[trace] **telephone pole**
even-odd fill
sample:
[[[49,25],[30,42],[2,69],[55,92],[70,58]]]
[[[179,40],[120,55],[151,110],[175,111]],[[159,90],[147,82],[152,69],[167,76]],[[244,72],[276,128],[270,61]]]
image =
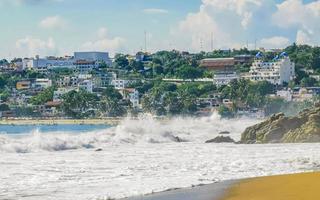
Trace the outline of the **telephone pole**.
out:
[[[213,51],[213,38],[214,40],[213,36],[213,32],[211,32],[211,51]]]
[[[145,48],[145,52],[147,52],[147,33],[148,32],[144,31],[144,38]]]

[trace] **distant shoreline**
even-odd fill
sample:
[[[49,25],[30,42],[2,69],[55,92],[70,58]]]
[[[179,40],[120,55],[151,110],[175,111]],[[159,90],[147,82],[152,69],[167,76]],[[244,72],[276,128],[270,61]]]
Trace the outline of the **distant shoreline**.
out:
[[[117,125],[124,119],[122,118],[109,118],[105,119],[4,119],[0,120],[0,126],[3,125]]]

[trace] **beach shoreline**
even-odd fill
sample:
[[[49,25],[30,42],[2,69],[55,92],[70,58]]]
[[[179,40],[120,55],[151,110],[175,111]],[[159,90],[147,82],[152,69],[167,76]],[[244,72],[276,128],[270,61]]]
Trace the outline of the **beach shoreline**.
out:
[[[178,189],[147,195],[127,198],[121,200],[246,200],[250,199],[259,200],[265,200],[269,199],[278,200],[300,200],[298,199],[311,200],[320,199],[320,191],[317,189],[320,188],[320,172],[305,172],[307,173],[302,173],[283,175],[270,176],[235,180],[224,181],[206,185],[182,189]]]
[[[228,189],[234,185],[239,181],[236,180],[231,180],[227,181],[224,181],[211,184],[205,185],[196,186],[188,188],[184,188],[174,189],[162,192],[150,194],[149,195],[132,197],[123,199],[121,200],[221,200],[224,196]]]
[[[0,126],[3,125],[117,125],[124,119],[122,118],[109,118],[105,119],[4,119],[0,120]]]

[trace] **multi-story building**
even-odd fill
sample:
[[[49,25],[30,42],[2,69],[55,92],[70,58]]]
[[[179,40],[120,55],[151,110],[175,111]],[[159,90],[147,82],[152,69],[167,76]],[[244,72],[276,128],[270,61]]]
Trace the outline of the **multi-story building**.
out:
[[[244,64],[251,65],[254,59],[254,56],[250,55],[238,55],[234,57],[234,60],[236,65],[239,64]]]
[[[233,58],[207,58],[209,59],[205,59],[201,60],[200,66],[209,70],[214,71],[230,71],[234,70],[235,63],[235,59]]]
[[[293,99],[293,95],[291,90],[289,89],[287,90],[279,90],[276,92],[276,96],[285,100],[289,102],[291,102]]]
[[[100,64],[104,63],[110,66],[112,62],[107,52],[75,52],[73,57],[71,56],[61,57],[57,58],[52,56],[44,58],[40,58],[39,56],[34,57],[36,58],[31,58],[23,59],[22,62],[22,69],[32,69],[41,72],[47,72],[48,69],[61,68],[77,68],[81,71],[88,72],[86,71],[91,70],[97,67],[99,67]]]
[[[245,78],[249,79],[253,81],[267,81],[275,85],[281,85],[285,83],[289,83],[289,81],[294,79],[295,75],[295,65],[290,59],[285,52],[278,56],[271,62],[266,62],[262,60],[261,54],[258,53],[255,60],[252,65],[249,73],[243,76]]]
[[[80,81],[78,85],[78,88],[81,89],[82,89],[88,92],[92,93],[93,91],[94,84],[93,84],[92,80],[82,80],[84,81]]]
[[[94,69],[98,68],[98,66],[96,62],[94,61],[80,60],[78,60],[74,62],[74,65],[79,73],[85,74],[93,70]]]
[[[23,59],[22,64],[22,68],[25,69],[32,69],[41,72],[45,72],[49,69],[60,68],[74,68],[73,62],[74,64],[74,59],[71,57],[60,58],[52,57],[41,58],[38,56],[34,57],[36,58],[27,59]]]
[[[109,67],[111,64],[111,60],[108,52],[75,52],[74,54],[74,58],[76,61],[81,60],[89,61],[94,62],[96,62],[99,66],[99,64],[104,63],[108,65]]]
[[[52,86],[52,80],[48,79],[35,79],[33,83],[33,87],[32,85],[33,88],[45,89]]]
[[[139,98],[139,94],[138,90],[137,90],[133,88],[127,88],[123,89],[118,90],[123,97],[123,99],[129,100],[131,103],[133,108],[139,108],[140,104]]]
[[[121,90],[119,89],[125,89],[128,85],[130,81],[129,80],[115,79],[111,81],[111,85],[115,87],[115,89]]]
[[[201,62],[201,67],[205,68],[214,72],[213,80],[215,84],[219,86],[224,85],[228,85],[232,80],[236,80],[240,78],[235,69],[236,59],[234,58],[211,58],[209,59],[203,59]]]
[[[231,81],[236,80],[238,80],[240,78],[238,74],[236,72],[232,71],[229,72],[227,71],[223,72],[218,72],[214,74],[214,76],[213,81],[215,85],[220,86],[227,85],[231,83]]]
[[[107,72],[109,73],[98,73],[93,79],[94,81],[94,85],[97,87],[106,87],[110,85],[111,85],[112,80],[115,80],[117,78],[116,74],[112,72]]]
[[[16,89],[19,90],[26,90],[31,88],[31,81],[18,81],[16,84]]]
[[[132,104],[133,108],[138,108],[140,104],[139,101],[139,94],[138,90],[134,89],[131,91],[130,91],[129,95],[129,99]]]
[[[73,77],[67,76],[65,76],[57,81],[57,85],[60,87],[76,87],[78,84],[79,80],[78,76],[71,76]]]

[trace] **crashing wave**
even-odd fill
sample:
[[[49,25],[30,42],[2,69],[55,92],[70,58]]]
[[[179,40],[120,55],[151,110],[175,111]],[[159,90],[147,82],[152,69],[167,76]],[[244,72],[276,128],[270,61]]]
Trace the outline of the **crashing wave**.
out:
[[[216,113],[209,117],[177,117],[164,120],[159,120],[149,115],[144,115],[135,120],[128,118],[123,120],[119,125],[102,130],[78,134],[61,132],[47,133],[44,134],[37,129],[31,133],[19,138],[13,137],[6,135],[0,135],[0,151],[9,152],[25,153],[41,151],[57,151],[81,149],[102,148],[112,145],[120,145],[146,143],[158,143],[181,142],[203,142],[217,136],[219,132],[226,131],[230,132],[232,139],[239,140],[241,132],[248,126],[257,123],[257,120],[245,118],[239,119],[221,119]]]

